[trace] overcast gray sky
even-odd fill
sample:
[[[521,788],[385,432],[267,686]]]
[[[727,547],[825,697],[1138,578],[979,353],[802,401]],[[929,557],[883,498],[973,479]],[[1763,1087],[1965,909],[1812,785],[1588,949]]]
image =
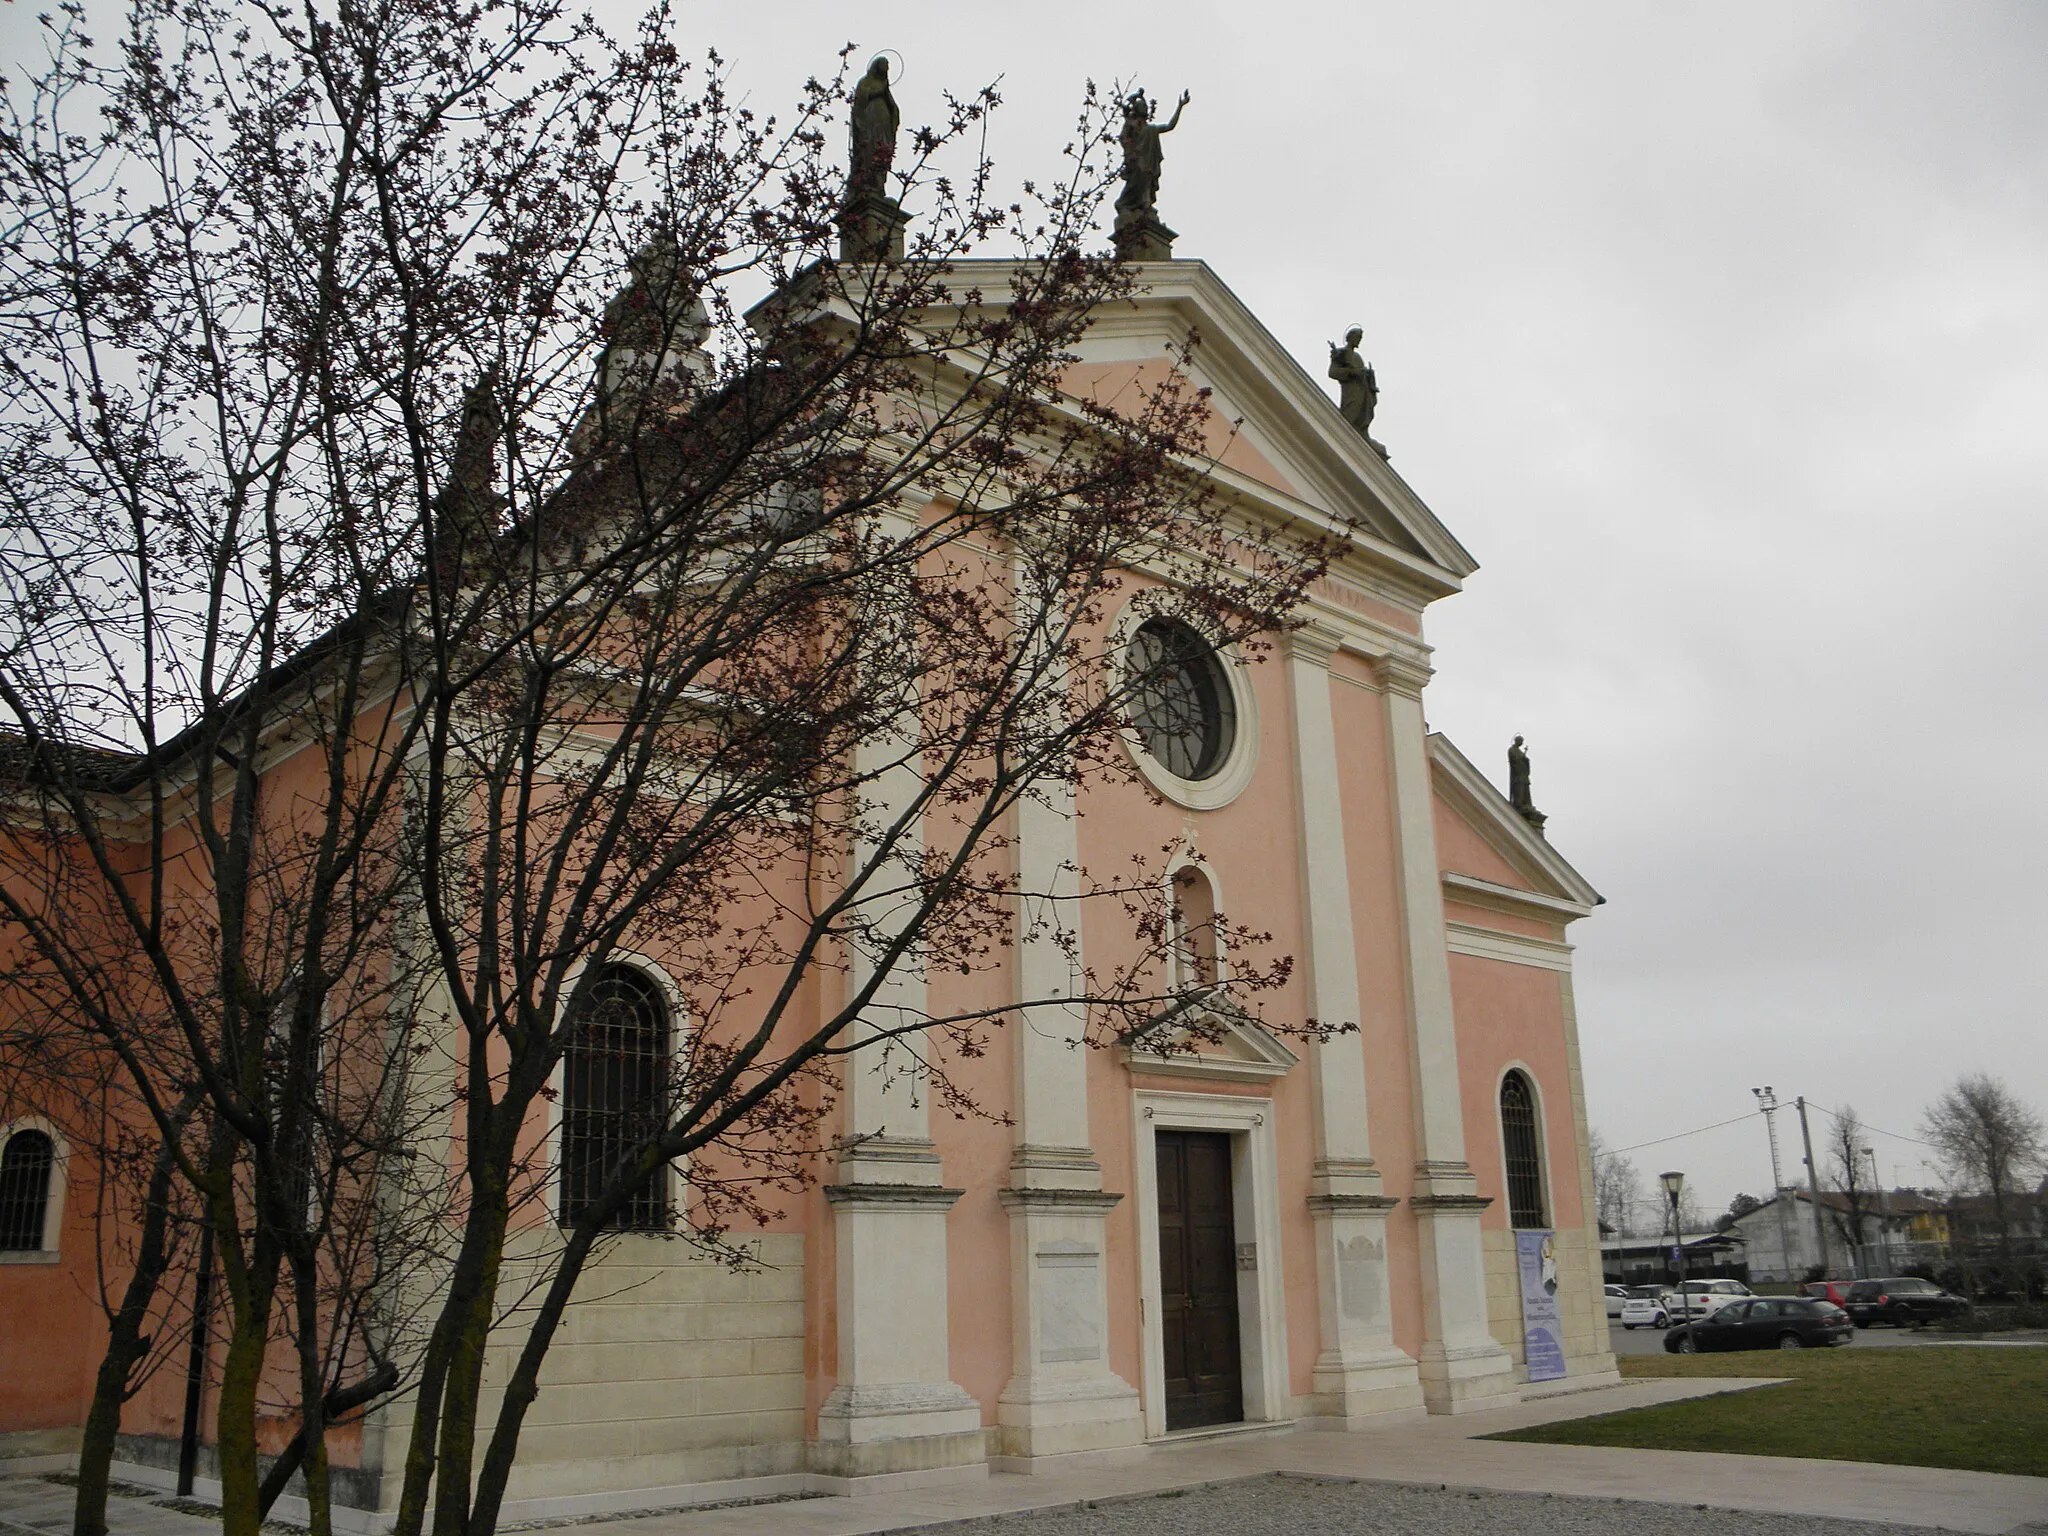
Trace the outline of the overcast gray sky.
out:
[[[941,92],[1004,78],[993,148],[1013,177],[1053,172],[1086,76],[1195,98],[1168,147],[1160,211],[1306,365],[1320,374],[1323,341],[1359,321],[1383,388],[1375,435],[1484,568],[1428,619],[1439,654],[1430,718],[1499,781],[1509,736],[1526,733],[1553,841],[1610,900],[1576,931],[1584,1056],[1594,1124],[1621,1148],[1746,1113],[1765,1081],[1910,1136],[1930,1095],[1959,1071],[1988,1070],[2048,1110],[2048,808],[2044,808],[2048,445],[2048,7],[2035,3],[1403,4],[862,3],[681,4],[683,48],[718,47],[762,109],[783,108],[845,41],[901,51],[906,122],[935,121]],[[1633,1153],[1642,1170],[1687,1169],[1710,1209],[1770,1183],[1763,1127],[1743,1123]],[[1924,1183],[1926,1148],[1878,1135],[1885,1175]],[[9,4],[0,35],[19,46],[34,6]],[[629,26],[638,0],[598,0],[606,20]]]
[[[1509,736],[1526,733],[1553,840],[1610,901],[1576,930],[1585,1063],[1594,1123],[1619,1147],[1751,1112],[1753,1085],[1858,1108],[1871,1125],[1912,1135],[1928,1097],[1958,1071],[1990,1070],[2048,1110],[2048,810],[2044,810],[2048,441],[2048,8],[2037,4],[1280,4],[781,4],[685,8],[685,44],[716,43],[765,105],[850,39],[903,52],[906,122],[933,120],[940,90],[1005,77],[994,150],[1015,175],[1051,166],[1084,80],[1139,77],[1157,97],[1195,96],[1168,148],[1160,211],[1306,365],[1320,373],[1323,341],[1357,319],[1384,389],[1375,435],[1484,568],[1428,618],[1439,659],[1429,716],[1499,781]],[[1770,1183],[1763,1126],[1743,1123],[1634,1153],[1639,1168],[1689,1170],[1710,1209]],[[1884,1173],[1923,1183],[1922,1146],[1877,1135]]]

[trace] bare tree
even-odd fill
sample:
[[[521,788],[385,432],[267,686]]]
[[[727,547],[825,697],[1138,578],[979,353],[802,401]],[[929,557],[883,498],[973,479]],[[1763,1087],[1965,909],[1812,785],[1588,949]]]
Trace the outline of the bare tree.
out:
[[[1632,1161],[1626,1157],[1608,1150],[1600,1133],[1595,1131],[1590,1136],[1590,1152],[1594,1173],[1599,1222],[1620,1236],[1632,1235],[1636,1224],[1636,1213],[1643,1199],[1640,1177]]]
[[[1830,1111],[1831,1127],[1824,1143],[1828,1174],[1844,1201],[1845,1210],[1830,1212],[1837,1230],[1867,1270],[1872,1242],[1869,1230],[1879,1211],[1878,1196],[1867,1177],[1863,1151],[1869,1137],[1853,1105],[1843,1104]]]
[[[671,1168],[688,1195],[657,1214],[673,1234],[742,1261],[725,1236],[813,1178],[847,1058],[865,1051],[960,1113],[982,1113],[950,1069],[1021,1012],[1075,997],[960,1007],[900,977],[994,967],[1043,903],[1015,874],[1015,811],[1135,776],[1123,746],[1136,702],[1162,693],[1127,628],[1169,614],[1256,659],[1345,537],[1265,526],[1205,477],[1214,414],[1178,367],[1112,409],[1064,392],[1075,345],[1101,307],[1133,295],[1132,271],[1084,252],[1107,180],[1115,114],[1090,91],[1063,175],[1003,201],[975,144],[994,92],[952,100],[894,175],[922,216],[900,259],[881,240],[833,252],[844,177],[828,151],[847,76],[810,82],[788,121],[759,118],[674,50],[664,15],[617,41],[558,7],[306,7],[136,0],[111,56],[60,14],[48,67],[13,98],[0,158],[5,411],[0,411],[0,702],[13,724],[0,906],[24,955],[16,993],[119,1076],[127,1126],[190,1193],[215,1242],[228,1305],[216,1429],[226,1531],[252,1536],[286,1475],[302,1476],[316,1536],[331,1529],[326,1428],[402,1388],[414,1395],[397,1530],[466,1536],[492,1531],[546,1354],[584,1271]],[[684,993],[690,1040],[564,1197],[532,1130],[572,1049],[604,1029],[612,959],[658,950]],[[1074,897],[1121,913],[1136,958],[1077,978],[1093,1041],[1185,1042],[1202,1018],[1175,992],[1161,868],[1065,871]],[[494,1422],[482,1421],[485,1343],[510,1325],[522,1340]],[[1288,964],[1231,928],[1240,998],[1283,980]],[[296,1449],[261,1476],[259,1422],[296,1421]],[[135,1365],[109,1356],[108,1391],[129,1391]]]
[[[2013,1229],[2024,1208],[2028,1188],[2048,1162],[2048,1133],[2039,1114],[2019,1099],[2003,1082],[1984,1073],[1964,1074],[1939,1095],[1923,1116],[1921,1127],[1923,1138],[1938,1148],[1954,1185],[1990,1197],[2001,1256],[2009,1266],[2014,1259]]]

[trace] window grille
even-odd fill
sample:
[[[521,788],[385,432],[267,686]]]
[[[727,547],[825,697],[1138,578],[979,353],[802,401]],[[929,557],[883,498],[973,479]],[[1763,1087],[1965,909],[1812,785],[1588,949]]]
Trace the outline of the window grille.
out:
[[[1546,1227],[1543,1172],[1533,1088],[1523,1073],[1511,1070],[1503,1080],[1500,1092],[1500,1110],[1506,1166],[1511,1226],[1518,1229],[1540,1229]]]
[[[1228,757],[1235,733],[1234,698],[1213,646],[1187,625],[1169,619],[1153,619],[1141,625],[1129,644],[1135,679],[1130,717],[1149,753],[1176,776],[1200,781],[1217,774]]]
[[[560,1148],[560,1214],[564,1225],[573,1222],[594,1202],[622,1161],[665,1123],[670,1050],[667,1011],[655,985],[637,970],[611,966],[590,984],[566,1058]],[[664,1230],[667,1221],[666,1168],[657,1168],[606,1225],[616,1230]]]
[[[0,1157],[0,1251],[36,1251],[42,1249],[55,1149],[50,1136],[38,1130],[22,1130],[10,1136]]]
[[[1174,875],[1172,892],[1176,955],[1182,985],[1209,987],[1220,981],[1219,947],[1214,887],[1202,870],[1186,865]]]

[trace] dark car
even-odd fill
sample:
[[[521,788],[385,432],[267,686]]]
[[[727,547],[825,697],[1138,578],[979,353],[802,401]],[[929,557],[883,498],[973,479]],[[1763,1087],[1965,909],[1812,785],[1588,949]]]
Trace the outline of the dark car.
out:
[[[1672,1329],[1664,1341],[1667,1352],[1690,1353],[1774,1348],[1791,1349],[1845,1345],[1854,1341],[1855,1330],[1846,1312],[1827,1301],[1801,1297],[1742,1300],[1729,1303],[1703,1319]]]
[[[1902,1328],[1969,1313],[1971,1305],[1967,1299],[1946,1291],[1931,1281],[1911,1276],[1857,1281],[1850,1289],[1845,1308],[1856,1327],[1866,1327],[1874,1323],[1886,1323]]]

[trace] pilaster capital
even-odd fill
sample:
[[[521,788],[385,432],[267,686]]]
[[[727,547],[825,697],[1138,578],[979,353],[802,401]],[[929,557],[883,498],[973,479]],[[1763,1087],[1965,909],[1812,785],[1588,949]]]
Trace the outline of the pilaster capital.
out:
[[[1333,656],[1342,645],[1342,635],[1334,627],[1311,620],[1288,632],[1288,645],[1291,658],[1326,670]]]
[[[923,1209],[943,1212],[950,1209],[966,1191],[958,1188],[945,1188],[919,1184],[861,1182],[856,1184],[824,1185],[821,1190],[828,1203],[837,1209],[859,1211],[887,1211],[907,1209]]]
[[[1376,677],[1384,689],[1407,697],[1419,699],[1434,670],[1421,658],[1391,652],[1374,658],[1371,663]]]
[[[1066,1188],[1026,1187],[1006,1187],[997,1190],[998,1201],[1007,1209],[1016,1210],[1103,1214],[1114,1208],[1123,1198],[1122,1193]]]
[[[1346,1215],[1373,1216],[1382,1217],[1402,1203],[1399,1197],[1356,1193],[1326,1193],[1309,1195],[1307,1203],[1312,1213],[1319,1216]]]
[[[1493,1203],[1492,1198],[1473,1194],[1417,1194],[1409,1196],[1410,1209],[1422,1216],[1455,1215],[1479,1215]]]

